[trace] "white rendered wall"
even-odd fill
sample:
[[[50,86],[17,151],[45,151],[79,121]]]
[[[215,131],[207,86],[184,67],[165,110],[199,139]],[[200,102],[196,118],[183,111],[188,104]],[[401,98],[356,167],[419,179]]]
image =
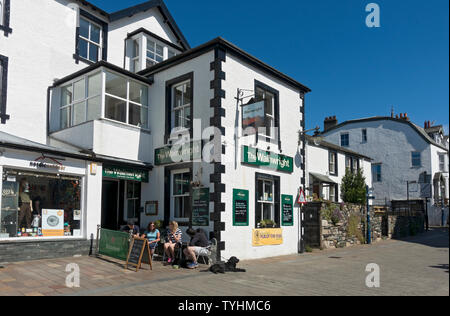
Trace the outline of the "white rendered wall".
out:
[[[337,194],[338,194],[339,202],[342,202],[341,193],[341,189],[342,179],[345,175],[346,171],[345,160],[346,154],[338,151],[338,172],[337,176],[329,174],[329,154],[330,150],[326,148],[308,145],[306,147],[306,156],[307,164],[306,162],[307,175],[306,179],[307,187],[311,187],[310,178],[310,172],[327,176],[336,183],[337,183],[339,188]],[[370,188],[372,185],[371,162],[365,159],[359,158],[360,166],[366,181],[365,182]],[[328,196],[328,189],[325,187],[324,192],[325,197]]]
[[[350,144],[349,149],[360,153],[373,159],[373,163],[382,163],[382,183],[374,182],[373,185],[377,203],[384,203],[385,199],[388,201],[395,200],[405,200],[407,197],[407,181],[418,181],[420,174],[425,171],[430,175],[432,171],[431,162],[430,144],[423,139],[412,127],[405,123],[386,120],[357,123],[351,123],[337,129],[324,134],[325,140],[340,146],[340,136],[342,132],[349,133],[350,139]],[[412,168],[411,152],[416,151],[421,153],[422,167]],[[367,129],[368,143],[362,143],[362,129]],[[410,199],[420,198],[420,192],[411,192]]]
[[[222,157],[226,172],[222,177],[222,182],[226,184],[226,192],[222,194],[222,202],[226,204],[226,212],[222,214],[222,222],[225,222],[226,230],[222,234],[222,241],[226,242],[226,249],[221,255],[226,258],[236,256],[242,259],[253,259],[293,254],[298,252],[299,227],[298,208],[294,204],[294,227],[282,227],[283,235],[283,244],[275,246],[252,247],[252,231],[256,228],[255,217],[255,191],[256,187],[255,174],[260,173],[272,175],[280,177],[280,195],[292,195],[295,199],[301,186],[301,180],[303,173],[300,167],[301,161],[298,148],[298,132],[301,128],[302,115],[300,111],[302,103],[299,91],[260,71],[227,53],[226,61],[223,65],[223,70],[226,74],[226,79],[223,83],[223,88],[226,92],[226,99],[221,101],[226,111],[226,117],[221,121],[226,130],[226,155]],[[240,162],[242,156],[241,148],[245,143],[241,141],[238,145],[237,162],[235,160],[235,151],[234,130],[236,118],[236,92],[238,88],[254,90],[255,79],[279,91],[280,103],[280,118],[282,150],[282,154],[294,158],[294,172],[290,174],[266,170],[243,165]],[[233,227],[233,189],[249,190],[249,227]],[[266,151],[270,145],[270,152],[279,153],[278,145],[259,142],[257,147]],[[241,127],[241,113],[239,113],[239,127]],[[255,137],[248,137],[249,141]]]

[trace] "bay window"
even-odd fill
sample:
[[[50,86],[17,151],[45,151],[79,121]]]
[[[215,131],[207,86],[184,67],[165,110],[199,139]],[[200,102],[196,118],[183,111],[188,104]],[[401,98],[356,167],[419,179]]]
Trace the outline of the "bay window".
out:
[[[85,75],[73,80],[67,84],[63,84],[60,88],[60,129],[69,128],[86,122],[104,118],[146,129],[148,126],[148,86],[138,81],[125,76],[105,69]]]

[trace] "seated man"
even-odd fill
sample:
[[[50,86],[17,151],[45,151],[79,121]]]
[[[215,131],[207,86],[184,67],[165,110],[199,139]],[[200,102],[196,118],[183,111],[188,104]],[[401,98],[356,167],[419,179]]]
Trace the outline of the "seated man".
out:
[[[191,240],[188,247],[183,251],[187,259],[192,261],[192,263],[188,265],[188,269],[194,269],[198,267],[198,263],[197,260],[199,256],[208,256],[209,252],[207,248],[210,245],[203,230],[199,229],[196,231],[191,228],[187,230],[187,234],[191,237]]]
[[[129,220],[125,226],[121,227],[121,229],[119,229],[123,232],[130,233],[132,233],[134,237],[140,237],[140,230],[139,226],[135,225],[135,223],[133,220]]]

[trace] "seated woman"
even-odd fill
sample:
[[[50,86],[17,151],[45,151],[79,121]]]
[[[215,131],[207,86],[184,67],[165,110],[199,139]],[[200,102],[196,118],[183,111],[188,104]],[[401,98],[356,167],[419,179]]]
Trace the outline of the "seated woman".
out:
[[[172,220],[169,224],[168,236],[168,240],[164,245],[164,250],[168,258],[168,263],[170,263],[174,262],[175,258],[175,250],[176,246],[177,246],[181,247],[182,241],[182,233],[180,229],[178,227],[178,223]]]
[[[160,239],[160,232],[156,227],[155,223],[154,222],[150,222],[147,228],[147,229],[141,237],[145,238],[149,241],[149,245],[151,252],[151,256],[153,256],[156,248]]]

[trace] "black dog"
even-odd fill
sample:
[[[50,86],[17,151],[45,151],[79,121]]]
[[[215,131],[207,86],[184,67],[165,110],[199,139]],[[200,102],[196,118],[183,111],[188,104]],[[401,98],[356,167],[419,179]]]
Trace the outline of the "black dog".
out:
[[[207,270],[205,272],[209,271],[215,274],[219,273],[223,274],[227,272],[246,272],[246,270],[244,269],[240,269],[236,267],[240,260],[239,259],[235,257],[231,257],[226,263],[222,262],[213,265]]]

